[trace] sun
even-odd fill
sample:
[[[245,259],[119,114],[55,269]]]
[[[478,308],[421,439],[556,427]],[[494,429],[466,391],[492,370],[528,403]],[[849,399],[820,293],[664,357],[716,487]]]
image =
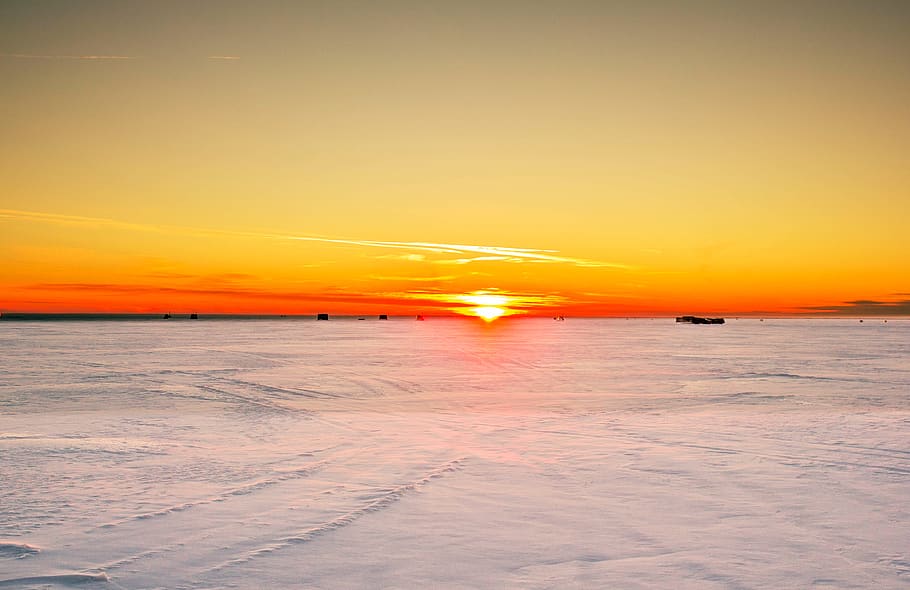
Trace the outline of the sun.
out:
[[[492,294],[482,291],[472,293],[460,296],[460,299],[466,302],[474,304],[483,308],[496,308],[500,306],[504,306],[509,303],[509,299],[507,296],[495,294]]]
[[[460,305],[450,308],[450,310],[462,315],[477,317],[489,323],[501,317],[524,313],[524,311],[513,307],[516,298],[512,295],[501,292],[497,289],[485,289],[462,294],[453,294],[446,297],[451,301]]]
[[[488,291],[475,291],[475,292],[458,296],[458,299],[466,303],[472,304],[476,307],[467,308],[462,313],[479,317],[485,321],[490,322],[510,312],[508,305],[510,301],[510,297],[497,293],[491,293]]]
[[[507,310],[493,306],[480,306],[471,309],[472,313],[487,322],[490,322],[505,314]]]

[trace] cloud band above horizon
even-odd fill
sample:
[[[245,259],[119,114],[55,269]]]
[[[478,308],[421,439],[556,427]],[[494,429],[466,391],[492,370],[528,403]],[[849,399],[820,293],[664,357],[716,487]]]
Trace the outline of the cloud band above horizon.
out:
[[[477,261],[515,263],[529,262],[567,264],[589,268],[628,269],[632,267],[623,264],[557,255],[559,250],[497,246],[423,242],[386,241],[337,238],[322,236],[210,229],[179,226],[131,223],[113,219],[9,209],[0,209],[0,220],[5,219],[42,223],[103,227],[133,231],[172,233],[200,236],[229,236],[245,238],[273,239],[357,246],[372,248],[388,248],[440,254],[480,254],[473,258],[442,259],[429,262],[441,264],[464,264]],[[423,257],[414,259],[423,262]]]

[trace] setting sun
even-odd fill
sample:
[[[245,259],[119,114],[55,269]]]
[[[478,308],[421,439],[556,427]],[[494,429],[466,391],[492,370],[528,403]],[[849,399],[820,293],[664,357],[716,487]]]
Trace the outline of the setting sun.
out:
[[[482,307],[488,307],[495,308],[498,306],[503,306],[509,304],[509,299],[506,295],[490,294],[482,291],[478,291],[470,294],[461,296],[460,299],[468,303],[471,303]]]
[[[455,296],[454,300],[460,303],[473,305],[470,307],[452,308],[458,313],[479,317],[485,321],[490,322],[504,315],[510,315],[523,312],[508,307],[515,303],[517,298],[493,290],[480,290],[465,294]]]
[[[490,322],[505,314],[506,310],[498,307],[488,306],[484,306],[480,307],[471,308],[472,313],[487,322]]]

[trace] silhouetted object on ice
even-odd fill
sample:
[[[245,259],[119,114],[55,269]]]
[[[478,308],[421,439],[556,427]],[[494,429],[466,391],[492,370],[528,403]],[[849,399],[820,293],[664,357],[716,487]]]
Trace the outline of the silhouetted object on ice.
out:
[[[681,316],[676,318],[676,322],[679,323],[702,324],[724,324],[725,322],[724,318],[706,318],[694,316]]]
[[[166,320],[171,318],[171,314],[167,313],[165,313],[162,318]]]
[[[388,320],[388,318],[387,314],[380,314],[378,319],[381,320]]]
[[[565,321],[565,319],[563,315],[558,315],[553,318],[556,321]]]
[[[316,319],[319,320],[325,320],[325,321],[329,320],[329,314],[327,313],[318,313]]]
[[[196,313],[191,313],[190,315],[190,319],[193,320],[199,319],[198,318],[198,314]]]
[[[417,321],[425,321],[424,316],[422,315],[417,315],[416,318]]]

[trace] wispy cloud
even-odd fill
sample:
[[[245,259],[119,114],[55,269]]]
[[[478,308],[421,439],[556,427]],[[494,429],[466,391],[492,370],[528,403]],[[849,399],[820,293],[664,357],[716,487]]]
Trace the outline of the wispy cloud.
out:
[[[0,53],[0,57],[18,59],[60,60],[133,60],[138,58],[134,56],[116,55],[72,55],[50,54],[35,54],[13,53]]]
[[[198,276],[193,274],[168,271],[152,271],[143,274],[142,277],[158,280],[178,281],[189,280],[198,278]]]
[[[147,224],[128,222],[113,219],[83,216],[48,213],[23,210],[0,209],[0,220],[25,221],[70,226],[116,229],[130,231],[177,234],[204,237],[243,237],[273,239],[283,237],[269,234],[228,230],[222,230],[169,225]]]
[[[512,258],[505,256],[478,256],[476,257],[467,258],[447,259],[438,260],[432,261],[436,264],[451,265],[462,265],[474,262],[504,261],[519,262],[524,260],[520,258]]]
[[[18,53],[0,53],[0,58],[31,60],[87,60],[91,61],[110,60],[132,60],[141,59],[137,56],[108,54],[42,54]],[[234,61],[241,60],[241,56],[231,55],[209,55],[205,58],[209,60]]]
[[[581,292],[577,294],[586,297],[593,298],[592,303],[600,303],[604,300],[621,299],[638,299],[642,298],[642,295],[630,293],[618,292],[603,293],[601,292]],[[577,303],[584,302],[577,298],[573,298],[573,302]]]
[[[559,250],[522,248],[495,246],[424,242],[408,242],[361,240],[300,236],[286,236],[290,240],[315,241],[381,248],[395,248],[424,251],[442,254],[468,254],[473,253],[483,255],[479,257],[454,259],[451,264],[463,264],[480,261],[565,263],[583,267],[625,269],[630,267],[623,264],[568,257],[557,255]]]
[[[426,256],[423,254],[410,253],[412,254],[394,254],[382,255],[375,257],[381,259],[388,259],[405,260],[415,262],[422,262],[426,260]]]
[[[207,229],[182,226],[139,224],[104,218],[66,215],[0,208],[0,219],[6,219],[59,224],[117,228],[127,230],[186,234],[200,236],[223,236],[325,243],[373,248],[398,249],[408,250],[412,253],[404,256],[410,260],[422,260],[420,252],[461,255],[447,262],[443,260],[438,263],[463,264],[480,261],[515,263],[529,262],[566,264],[590,268],[629,269],[629,265],[559,255],[559,250],[445,243],[384,241],[327,237],[323,236]]]
[[[258,281],[224,280],[245,277],[231,274],[200,277],[205,279],[189,284],[184,281],[165,285],[154,283],[97,283],[77,282],[35,283],[10,288],[22,295],[20,302],[38,302],[59,304],[58,298],[70,299],[74,296],[90,296],[92,301],[103,307],[105,300],[117,300],[121,306],[124,301],[138,296],[164,306],[195,301],[215,309],[229,308],[236,309],[251,305],[260,309],[262,304],[304,309],[317,305],[353,305],[360,309],[390,306],[411,313],[422,308],[431,312],[451,312],[468,315],[479,306],[501,306],[507,315],[541,312],[562,306],[569,300],[561,294],[543,294],[527,292],[516,292],[492,288],[474,291],[470,293],[446,291],[432,286],[399,290],[357,290],[328,287],[312,290],[267,288]]]
[[[845,301],[840,304],[825,306],[812,306],[799,308],[809,311],[827,313],[835,315],[866,316],[887,316],[910,315],[910,299],[890,301],[870,300],[861,299],[859,300]]]
[[[259,288],[228,284],[168,286],[150,284],[78,283],[37,283],[15,288],[24,292],[45,294],[60,293],[72,294],[76,293],[91,294],[96,297],[105,295],[122,296],[128,295],[153,296],[158,301],[167,301],[169,297],[215,299],[281,302],[297,304],[320,303],[324,304],[341,303],[364,305],[403,306],[412,308],[416,305],[440,310],[450,308],[449,300],[434,297],[435,292],[428,289],[389,292],[336,289],[321,289],[317,291],[291,291]]]
[[[0,209],[0,220],[4,219],[56,224],[61,225],[71,225],[116,228],[139,231],[164,231],[159,226],[126,222],[103,218],[57,214],[22,210]]]
[[[387,281],[416,282],[439,282],[452,280],[458,278],[456,275],[433,276],[427,277],[390,276],[376,275],[370,275],[369,278],[374,280]]]

